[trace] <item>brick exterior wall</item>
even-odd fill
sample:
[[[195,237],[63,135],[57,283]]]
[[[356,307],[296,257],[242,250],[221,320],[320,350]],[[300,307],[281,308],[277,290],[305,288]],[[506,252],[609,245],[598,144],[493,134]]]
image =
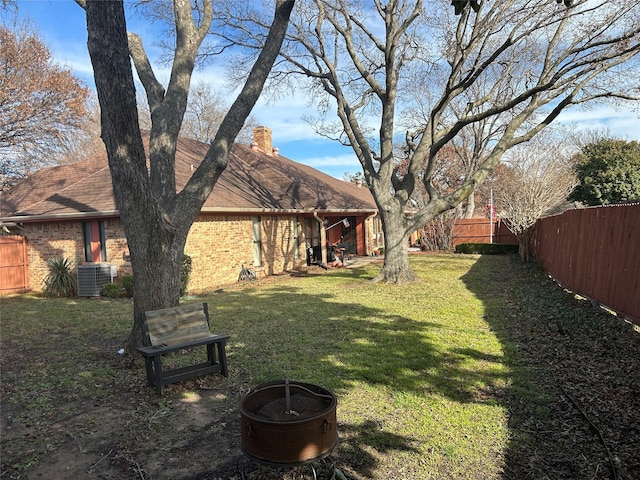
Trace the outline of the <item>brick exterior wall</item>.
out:
[[[305,266],[306,262],[302,224],[300,218],[297,226],[299,239],[296,258],[295,237],[293,230],[296,216],[260,216],[260,225],[261,265],[255,266],[254,259],[253,216],[225,216],[201,215],[192,226],[184,252],[191,257],[193,269],[188,288],[189,292],[205,292],[237,281],[243,265],[254,269],[259,277],[276,274]]]
[[[81,222],[48,222],[40,224],[25,224],[21,233],[26,238],[27,244],[27,257],[29,272],[29,286],[31,290],[39,292],[43,290],[43,282],[48,273],[47,263],[48,259],[59,257],[72,259],[76,263],[84,257],[80,249],[80,259],[77,258],[78,248],[82,249],[83,243]]]
[[[261,216],[260,221],[261,266],[254,266],[253,217],[248,215],[228,216],[202,214],[194,223],[189,234],[184,252],[192,258],[192,271],[188,288],[191,293],[206,292],[237,281],[242,265],[254,268],[259,277],[281,273],[285,271],[306,266],[306,257],[302,217],[290,216]],[[82,221],[66,221],[35,224],[25,224],[21,233],[27,240],[27,249],[30,289],[37,292],[42,291],[44,279],[48,273],[47,262],[50,258],[59,257],[72,259],[77,265],[86,264]],[[128,250],[123,228],[119,219],[105,219],[105,228],[107,263],[115,265],[118,271],[117,281],[121,281],[122,275],[131,273],[131,265],[127,258]],[[298,244],[296,255],[294,226],[296,217]]]
[[[44,280],[48,273],[47,261],[52,258],[60,257],[70,259],[77,265],[86,265],[84,248],[83,221],[65,221],[63,222],[47,222],[36,224],[25,223],[20,233],[27,239],[27,257],[29,268],[29,286],[32,291],[41,292],[44,286]],[[105,226],[107,262],[118,267],[118,276],[131,272],[131,264],[123,259],[126,252],[126,241],[123,228],[119,219],[105,219]]]

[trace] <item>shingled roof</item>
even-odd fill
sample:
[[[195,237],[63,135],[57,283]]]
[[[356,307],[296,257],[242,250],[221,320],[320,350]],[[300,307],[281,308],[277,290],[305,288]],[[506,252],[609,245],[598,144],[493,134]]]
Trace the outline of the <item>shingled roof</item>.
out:
[[[229,155],[228,164],[202,208],[202,212],[257,213],[332,211],[360,213],[375,212],[377,208],[369,190],[334,178],[310,167],[275,154],[269,154],[246,145],[234,144]],[[10,193],[0,197],[0,218],[4,221],[33,221],[96,216],[112,216],[118,214],[114,197],[106,152],[74,164],[46,168],[35,173],[14,187]],[[176,157],[176,176],[177,188],[181,189],[207,152],[210,145],[181,137],[178,142]]]

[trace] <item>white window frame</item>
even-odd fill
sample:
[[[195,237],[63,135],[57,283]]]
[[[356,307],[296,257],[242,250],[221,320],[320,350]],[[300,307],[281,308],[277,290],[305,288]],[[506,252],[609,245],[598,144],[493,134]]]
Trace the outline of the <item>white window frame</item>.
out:
[[[262,264],[262,256],[261,233],[261,217],[257,216],[258,217],[252,217],[252,230],[253,246],[254,258],[253,263],[255,267],[260,267]]]

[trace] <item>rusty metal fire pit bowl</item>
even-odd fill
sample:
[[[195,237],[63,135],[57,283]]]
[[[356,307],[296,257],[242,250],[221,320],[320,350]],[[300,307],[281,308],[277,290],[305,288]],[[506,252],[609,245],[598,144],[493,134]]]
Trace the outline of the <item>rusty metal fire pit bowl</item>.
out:
[[[338,442],[336,415],[337,400],[334,394],[322,387],[316,385],[291,381],[287,380],[267,383],[260,385],[244,396],[240,403],[242,451],[249,457],[263,463],[277,465],[289,465],[313,462],[329,455]]]

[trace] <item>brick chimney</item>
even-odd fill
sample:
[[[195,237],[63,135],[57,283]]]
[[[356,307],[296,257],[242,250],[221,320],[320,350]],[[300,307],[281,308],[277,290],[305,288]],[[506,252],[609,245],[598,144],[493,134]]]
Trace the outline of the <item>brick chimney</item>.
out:
[[[272,138],[272,130],[264,126],[254,127],[253,134],[253,140],[252,147],[255,143],[256,148],[269,155],[273,155]]]

